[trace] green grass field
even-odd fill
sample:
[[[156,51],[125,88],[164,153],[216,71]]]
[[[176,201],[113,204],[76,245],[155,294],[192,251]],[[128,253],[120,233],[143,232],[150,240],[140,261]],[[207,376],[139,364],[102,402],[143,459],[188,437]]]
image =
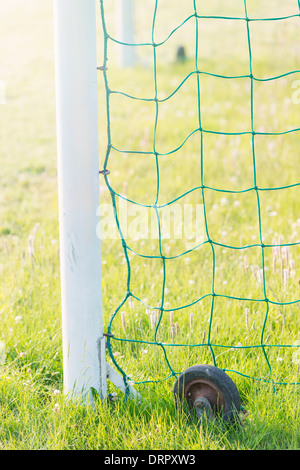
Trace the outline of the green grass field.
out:
[[[9,0],[0,5],[0,82],[5,84],[5,103],[0,104],[0,221],[0,449],[120,449],[261,450],[300,449],[299,414],[299,363],[296,346],[300,340],[299,298],[300,232],[299,194],[299,132],[289,132],[300,127],[300,109],[295,96],[300,73],[286,75],[288,71],[300,70],[299,15],[297,1],[247,1],[249,18],[292,16],[284,20],[250,22],[253,76],[262,79],[279,76],[278,80],[254,81],[253,98],[255,141],[256,173],[254,169],[250,135],[242,132],[251,130],[251,94],[249,78],[225,79],[217,75],[249,75],[249,54],[245,21],[200,19],[198,68],[214,75],[200,74],[202,127],[207,130],[203,138],[203,164],[201,168],[199,132],[190,135],[199,125],[196,75],[192,74],[171,98],[160,103],[156,130],[154,102],[134,100],[119,94],[111,94],[111,125],[113,146],[124,151],[111,151],[109,183],[117,194],[143,205],[165,204],[187,193],[177,204],[205,204],[210,239],[214,242],[215,266],[210,242],[179,257],[194,245],[192,235],[163,241],[161,248],[167,257],[163,312],[156,337],[153,315],[162,299],[162,264],[157,239],[128,239],[131,276],[132,302],[128,299],[114,318],[111,327],[116,339],[111,341],[111,352],[120,367],[131,378],[142,397],[142,402],[127,401],[110,385],[116,399],[108,404],[97,401],[94,409],[66,400],[63,394],[62,346],[61,329],[53,37],[52,0]],[[196,363],[212,363],[211,344],[217,366],[226,369],[238,387],[245,412],[238,427],[225,427],[220,421],[198,424],[176,410],[173,395],[174,377],[169,378],[171,370],[177,373]],[[195,68],[195,19],[182,25],[157,51],[157,89],[159,100],[168,97]],[[154,98],[153,50],[151,46],[138,47],[139,62],[136,68],[120,71],[114,59],[117,50],[111,43],[107,76],[111,89],[141,98]],[[103,304],[105,328],[126,294],[127,267],[120,239],[102,241]],[[193,10],[193,2],[171,1],[158,1],[155,40],[161,43]],[[197,10],[199,15],[245,17],[244,1],[215,1]],[[154,1],[137,2],[137,42],[150,42]],[[104,80],[99,74],[99,132],[100,168],[104,161],[107,140]],[[273,247],[265,247],[265,294],[261,274],[261,246],[242,247],[261,244],[260,235],[265,246],[280,242],[290,244],[289,249],[277,252],[275,265]],[[114,4],[105,1],[108,29],[114,34]],[[157,195],[157,169],[154,155],[126,152],[152,152],[154,132],[159,165],[160,187]],[[109,204],[110,195],[103,178],[99,180],[102,205]],[[99,42],[99,65],[103,60],[103,39],[99,6],[98,20]],[[178,45],[186,46],[187,59],[183,64],[175,60]],[[259,192],[261,215],[261,234],[259,228],[255,173],[257,187],[267,189]],[[212,282],[216,295],[212,311]],[[138,206],[149,215],[153,209]],[[264,297],[270,300],[268,312]],[[166,344],[164,350],[156,341]]]

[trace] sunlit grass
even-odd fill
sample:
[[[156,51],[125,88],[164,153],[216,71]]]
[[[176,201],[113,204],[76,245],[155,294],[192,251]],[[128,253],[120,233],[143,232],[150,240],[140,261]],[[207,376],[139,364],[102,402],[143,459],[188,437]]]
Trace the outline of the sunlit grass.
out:
[[[97,401],[95,409],[68,402],[62,392],[62,366],[54,83],[51,3],[11,1],[9,9],[3,11],[0,39],[7,47],[1,61],[0,78],[7,82],[7,103],[0,106],[1,217],[0,236],[0,405],[0,447],[4,449],[299,449],[299,386],[273,386],[273,382],[299,382],[299,364],[293,346],[299,341],[299,304],[283,305],[271,303],[267,312],[261,273],[261,246],[244,248],[260,242],[251,139],[249,135],[224,135],[205,133],[203,137],[203,183],[201,179],[200,132],[191,135],[179,151],[159,157],[160,182],[158,203],[163,205],[194,189],[177,203],[203,203],[202,182],[210,240],[215,241],[214,302],[212,311],[213,251],[209,243],[182,256],[171,258],[191,248],[191,239],[163,239],[162,248],[166,256],[166,279],[163,316],[159,309],[162,296],[162,259],[142,258],[130,251],[132,295],[113,318],[111,351],[115,360],[135,384],[142,397],[142,402],[128,401],[109,383],[109,392],[118,396],[108,404]],[[299,191],[297,187],[278,190],[274,188],[298,183],[298,132],[279,136],[255,135],[257,187],[274,190],[260,191],[262,243],[296,243],[300,238]],[[247,414],[242,416],[242,427],[225,429],[220,422],[198,425],[176,410],[172,392],[175,377],[170,375],[199,362],[213,363],[212,350],[217,365],[227,370],[237,385]],[[232,80],[200,75],[202,128],[217,131],[242,131],[251,129],[248,78]],[[167,153],[177,148],[199,124],[196,75],[191,75],[171,99],[161,103],[155,144],[158,153]],[[109,181],[115,192],[141,204],[154,204],[157,193],[157,172],[154,155],[124,154],[113,150],[109,163]],[[299,106],[292,102],[293,83],[299,76],[295,74],[273,82],[256,82],[254,94],[255,128],[259,131],[283,131],[299,126]],[[153,105],[112,94],[112,143],[121,150],[153,151],[154,110]],[[254,25],[254,73],[261,78],[283,73],[285,53],[288,67],[298,69],[299,45],[295,38],[296,21],[268,23],[265,35]],[[195,23],[174,34],[158,53],[158,97],[168,97],[194,68]],[[237,28],[233,46],[228,20],[219,32],[223,50],[213,45],[214,31],[205,21],[200,34],[211,38],[205,48],[201,46],[199,58],[204,70],[220,74],[248,74],[248,53],[242,28]],[[294,245],[287,252],[264,248],[267,298],[275,303],[299,300],[299,247]],[[127,266],[119,239],[102,241],[103,305],[105,326],[126,294]],[[108,76],[112,89],[142,97],[154,97],[153,50],[140,50],[142,65],[120,72],[114,63],[109,64]],[[167,2],[162,2],[157,19],[157,40],[163,40],[191,8],[178,1],[166,25]],[[104,161],[106,138],[103,79],[99,75],[100,167]],[[292,14],[291,1],[274,11],[273,2],[266,2],[265,12],[259,2],[251,2],[250,16]],[[158,254],[158,240],[129,239],[127,244],[138,253]],[[212,7],[221,14],[243,15],[243,9],[213,1]],[[151,14],[139,21],[138,39],[149,40]],[[283,60],[277,62],[269,50],[285,26],[284,40],[277,46]],[[184,64],[176,63],[176,49],[184,41],[189,56]],[[110,202],[109,192],[100,178],[102,205]],[[293,48],[283,49],[287,41],[293,42]],[[108,15],[113,25],[113,12],[109,8]],[[99,59],[101,64],[102,47],[100,42]],[[204,5],[202,15],[208,14]]]

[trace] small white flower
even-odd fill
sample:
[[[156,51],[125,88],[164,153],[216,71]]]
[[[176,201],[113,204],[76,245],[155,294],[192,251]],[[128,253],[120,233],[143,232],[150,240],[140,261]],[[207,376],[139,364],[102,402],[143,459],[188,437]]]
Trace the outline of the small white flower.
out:
[[[58,412],[60,408],[59,404],[57,403],[56,402],[53,408],[53,411],[56,412]]]
[[[118,396],[116,392],[112,392],[114,393],[111,393],[110,398],[113,402],[114,401],[118,400],[119,397]]]

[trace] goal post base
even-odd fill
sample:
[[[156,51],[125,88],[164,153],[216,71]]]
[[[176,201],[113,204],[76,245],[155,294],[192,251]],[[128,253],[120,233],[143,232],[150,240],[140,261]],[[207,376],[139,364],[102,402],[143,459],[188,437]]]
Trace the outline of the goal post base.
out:
[[[141,398],[140,395],[130,383],[125,383],[123,376],[106,361],[106,341],[105,336],[99,340],[99,352],[100,374],[101,379],[100,382],[100,386],[99,395],[102,400],[106,400],[108,398],[107,381],[109,381],[115,386],[123,393],[134,399]]]
[[[131,384],[125,384],[123,376],[116,371],[113,367],[108,364],[107,365],[107,379],[111,381],[119,390],[125,394],[128,394],[130,398],[136,399],[140,399],[141,397],[140,395]]]

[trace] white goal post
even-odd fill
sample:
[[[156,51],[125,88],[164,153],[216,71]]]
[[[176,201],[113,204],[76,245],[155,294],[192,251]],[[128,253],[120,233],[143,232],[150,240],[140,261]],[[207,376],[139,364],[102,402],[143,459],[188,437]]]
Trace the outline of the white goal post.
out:
[[[96,229],[99,221],[98,208],[100,203],[99,178],[98,107],[97,76],[96,25],[96,7],[95,0],[54,0],[55,68],[56,96],[59,212],[62,321],[64,384],[65,393],[74,397],[83,397],[93,401],[92,387],[104,399],[107,394],[107,378],[124,391],[124,379],[107,364],[103,331],[101,264],[101,252],[100,241]],[[134,389],[130,387],[135,396]]]

